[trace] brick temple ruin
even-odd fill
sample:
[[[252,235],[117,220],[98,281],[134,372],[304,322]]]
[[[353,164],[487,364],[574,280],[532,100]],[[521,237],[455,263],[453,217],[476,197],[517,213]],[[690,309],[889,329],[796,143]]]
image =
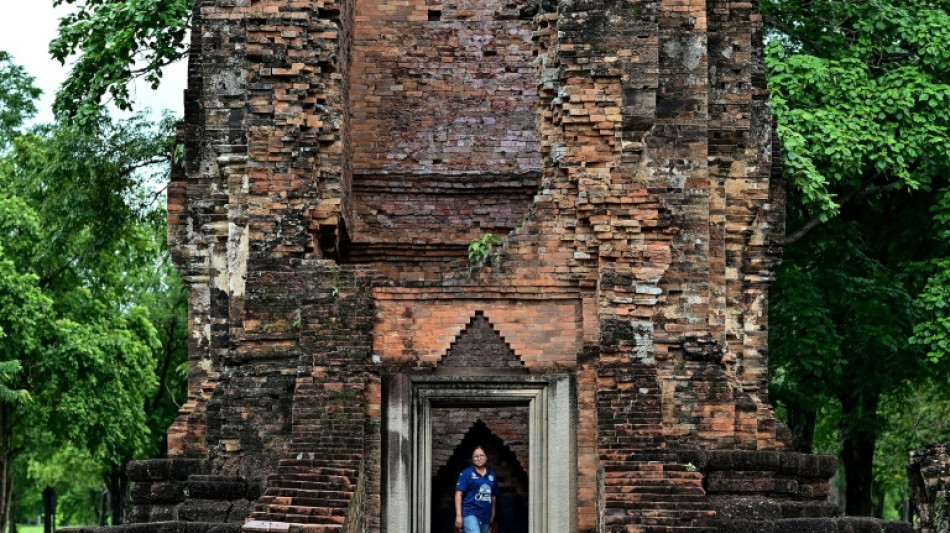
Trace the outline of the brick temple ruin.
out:
[[[135,522],[163,531],[440,533],[451,530],[451,484],[479,441],[502,479],[501,530],[507,533],[860,531],[873,520],[844,519],[827,499],[835,458],[789,453],[790,433],[774,416],[767,397],[767,295],[784,239],[783,196],[762,59],[762,26],[755,2],[732,0],[197,0],[194,13],[183,137],[187,159],[169,187],[169,232],[174,258],[190,289],[189,399],[168,434],[168,458],[131,464]],[[489,232],[501,240],[481,262],[469,263],[467,246]]]

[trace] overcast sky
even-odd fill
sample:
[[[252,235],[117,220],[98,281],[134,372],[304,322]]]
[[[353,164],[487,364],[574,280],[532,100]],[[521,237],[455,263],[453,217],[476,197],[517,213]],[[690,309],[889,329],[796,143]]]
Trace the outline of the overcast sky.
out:
[[[68,74],[68,69],[49,56],[48,49],[49,42],[55,37],[59,18],[70,11],[71,6],[61,6],[54,9],[51,0],[0,0],[0,49],[9,52],[17,63],[24,66],[29,73],[36,78],[35,84],[44,91],[37,107],[39,112],[36,119],[37,123],[50,122],[53,118],[51,109],[56,90]],[[166,68],[161,87],[154,92],[145,83],[137,83],[133,93],[136,98],[136,110],[151,109],[157,116],[164,109],[170,109],[180,116],[183,112],[182,94],[186,83],[186,66],[184,61]]]

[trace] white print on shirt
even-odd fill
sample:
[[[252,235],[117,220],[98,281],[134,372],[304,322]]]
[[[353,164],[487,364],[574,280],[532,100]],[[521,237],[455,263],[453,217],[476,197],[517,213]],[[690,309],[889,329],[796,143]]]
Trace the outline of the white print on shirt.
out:
[[[478,492],[475,496],[475,501],[484,502],[491,502],[491,490],[490,485],[486,484],[482,484]]]

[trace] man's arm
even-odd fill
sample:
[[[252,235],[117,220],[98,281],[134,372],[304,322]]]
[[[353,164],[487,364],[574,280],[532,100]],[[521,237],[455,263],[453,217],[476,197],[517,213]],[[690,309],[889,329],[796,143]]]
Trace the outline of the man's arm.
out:
[[[462,491],[456,490],[455,493],[455,503],[456,517],[455,524],[456,528],[462,528]]]
[[[492,495],[492,499],[491,516],[490,523],[494,523],[495,521],[497,502],[497,496]]]

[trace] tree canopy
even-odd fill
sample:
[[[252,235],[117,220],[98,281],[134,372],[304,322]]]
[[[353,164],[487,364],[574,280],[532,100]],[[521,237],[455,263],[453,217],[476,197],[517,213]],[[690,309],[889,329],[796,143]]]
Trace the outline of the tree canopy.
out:
[[[188,30],[193,0],[54,0],[54,5],[71,4],[75,9],[60,21],[58,37],[51,42],[50,54],[65,65],[68,59],[75,59],[70,74],[58,93],[54,107],[58,116],[79,119],[80,124],[89,121],[99,113],[104,99],[108,97],[119,110],[132,110],[132,100],[128,85],[133,79],[142,78],[155,89],[160,83],[164,67],[183,58],[188,50],[185,40]]]
[[[0,431],[0,527],[7,522],[15,468],[26,469],[26,478],[53,485],[82,472],[96,472],[121,488],[126,461],[157,451],[156,433],[161,436],[176,408],[173,388],[182,387],[177,368],[183,361],[184,290],[170,262],[164,241],[165,215],[161,199],[173,151],[173,121],[169,118],[154,124],[141,116],[115,122],[101,111],[85,124],[62,122],[22,130],[21,125],[34,110],[32,103],[0,99],[0,116],[19,113],[19,119],[0,124],[10,142],[0,153],[0,309]],[[25,95],[36,95],[29,78],[4,55],[0,63],[0,86],[21,86]],[[121,494],[113,494],[113,522],[121,518]],[[83,469],[63,468],[65,455],[82,462]]]
[[[769,0],[761,5],[770,33],[766,61],[789,192],[786,256],[773,290],[770,314],[774,398],[785,407],[801,448],[809,450],[816,421],[829,401],[840,410],[838,430],[845,473],[847,514],[872,514],[873,461],[878,437],[885,433],[884,414],[892,402],[947,366],[947,283],[948,235],[945,229],[950,163],[950,2],[913,1],[841,2],[830,0]]]

